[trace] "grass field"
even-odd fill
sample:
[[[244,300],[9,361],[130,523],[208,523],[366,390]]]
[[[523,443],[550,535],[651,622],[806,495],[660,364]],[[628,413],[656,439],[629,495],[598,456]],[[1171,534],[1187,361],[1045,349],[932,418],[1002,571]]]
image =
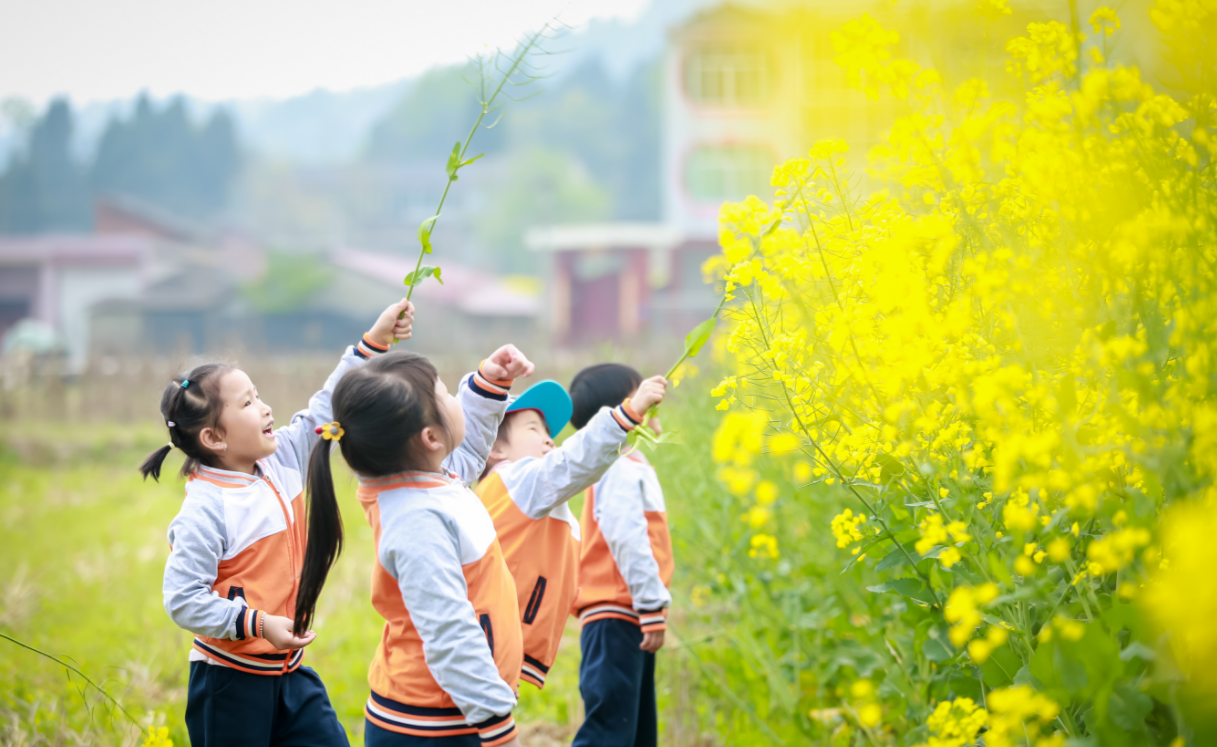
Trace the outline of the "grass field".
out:
[[[135,466],[165,439],[160,423],[67,425],[24,420],[7,424],[0,438],[0,632],[71,661],[113,693],[142,725],[165,725],[175,745],[189,744],[183,721],[190,635],[174,625],[163,610],[160,591],[163,566],[169,550],[164,533],[183,496],[182,482],[174,476],[181,456],[172,456],[161,484],[142,482]],[[309,648],[305,662],[319,671],[354,744],[361,744],[367,665],[381,634],[382,621],[370,605],[368,590],[372,557],[371,534],[354,497],[354,481],[337,458],[336,475],[347,528],[347,544],[322,597],[317,623],[318,639]],[[688,593],[698,574],[681,556],[695,542],[685,520],[701,492],[714,489],[712,476],[699,469],[700,487],[671,483],[664,471],[675,474],[699,461],[714,421],[705,408],[690,407],[690,397],[706,387],[685,386],[665,409],[668,428],[679,427],[690,437],[688,446],[665,448],[652,457],[664,478],[677,555],[676,606],[668,649],[662,653],[659,678],[664,744],[704,744],[704,733],[722,719],[711,702],[697,697],[697,663],[681,655],[679,641]],[[140,744],[144,736],[77,677],[66,677],[63,667],[0,639],[0,742],[6,745]],[[527,745],[547,745],[568,742],[583,714],[577,688],[579,655],[577,628],[570,624],[558,660],[542,693],[524,684],[516,716]]]

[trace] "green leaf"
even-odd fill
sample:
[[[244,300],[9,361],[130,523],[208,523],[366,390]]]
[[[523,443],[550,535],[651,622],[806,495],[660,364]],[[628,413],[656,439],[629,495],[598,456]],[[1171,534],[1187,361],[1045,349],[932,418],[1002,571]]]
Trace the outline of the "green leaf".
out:
[[[979,666],[985,684],[991,688],[1002,687],[1011,684],[1020,671],[1020,661],[1007,643],[994,649],[987,660]]]
[[[456,173],[460,166],[459,158],[460,160],[461,142],[457,141],[448,159],[446,167],[446,173],[451,181],[456,181],[458,177]]]
[[[695,327],[686,337],[686,355],[690,358],[695,357],[711,336],[717,324],[718,320],[717,315],[704,321]]]
[[[783,219],[779,217],[779,218],[772,223],[764,233],[762,237],[766,237],[774,233],[777,229],[782,223]]]
[[[418,231],[418,237],[422,246],[424,254],[430,254],[432,251],[431,236],[434,225],[440,216],[438,213],[423,221],[420,225]]]
[[[1089,684],[1089,678],[1083,663],[1065,654],[1061,646],[1056,645],[1053,656],[1053,664],[1065,689],[1073,693],[1078,693],[1084,690]]]
[[[408,286],[416,286],[429,277],[434,277],[442,286],[441,272],[441,268],[432,266],[424,265],[417,270],[408,274],[404,280],[404,284]]]
[[[1153,707],[1153,702],[1149,696],[1139,690],[1131,681],[1120,681],[1115,686],[1110,696],[1108,707],[1108,714],[1112,722],[1125,731],[1141,730],[1144,726],[1144,722]]]
[[[956,654],[948,638],[944,627],[939,625],[930,628],[922,647],[922,652],[926,659],[935,662],[942,662],[950,659]]]
[[[1127,662],[1134,658],[1140,658],[1150,662],[1156,660],[1156,652],[1138,641],[1134,641],[1119,654],[1119,658],[1123,661]]]
[[[909,555],[915,560],[920,559],[914,548],[915,541],[904,544],[903,549],[898,548],[890,552],[885,556],[876,564],[875,569],[878,572],[889,570],[900,566],[909,564]]]
[[[902,578],[874,586],[867,587],[867,590],[876,593],[895,592],[926,604],[932,604],[933,600],[923,583],[919,580],[910,578]]]
[[[462,168],[471,164],[483,157],[485,154],[483,153],[466,160],[458,164],[458,168]]]

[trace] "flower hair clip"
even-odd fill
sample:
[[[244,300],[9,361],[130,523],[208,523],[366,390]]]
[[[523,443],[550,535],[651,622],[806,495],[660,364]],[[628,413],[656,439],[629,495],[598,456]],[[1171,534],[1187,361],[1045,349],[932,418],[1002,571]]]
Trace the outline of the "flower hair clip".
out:
[[[321,435],[324,440],[331,440],[338,443],[345,433],[344,429],[340,425],[336,420],[335,422],[324,424],[316,428],[315,432]]]

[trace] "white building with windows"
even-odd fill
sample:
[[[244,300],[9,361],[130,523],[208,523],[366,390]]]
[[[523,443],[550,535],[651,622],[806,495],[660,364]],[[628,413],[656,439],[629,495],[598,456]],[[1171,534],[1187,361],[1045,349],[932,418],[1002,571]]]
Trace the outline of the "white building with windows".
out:
[[[717,300],[702,278],[701,265],[716,252],[719,206],[752,195],[772,199],[771,175],[775,166],[788,158],[802,156],[820,139],[848,139],[858,163],[895,116],[891,104],[869,101],[861,91],[847,86],[843,71],[835,62],[830,33],[863,10],[827,3],[779,12],[728,3],[703,11],[670,30],[663,62],[662,223],[555,227],[532,230],[525,239],[531,249],[551,254],[548,313],[551,330],[558,344],[581,344],[608,339],[627,343],[649,335],[682,335],[711,312]]]

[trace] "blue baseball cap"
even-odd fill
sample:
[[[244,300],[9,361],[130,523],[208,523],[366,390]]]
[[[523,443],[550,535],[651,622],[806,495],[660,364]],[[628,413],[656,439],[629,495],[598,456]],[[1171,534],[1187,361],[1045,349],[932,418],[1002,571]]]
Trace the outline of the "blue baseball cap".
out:
[[[528,410],[535,410],[541,412],[552,438],[556,438],[570,420],[573,410],[572,400],[566,390],[558,381],[546,380],[537,383],[511,402],[507,409],[507,413]]]

